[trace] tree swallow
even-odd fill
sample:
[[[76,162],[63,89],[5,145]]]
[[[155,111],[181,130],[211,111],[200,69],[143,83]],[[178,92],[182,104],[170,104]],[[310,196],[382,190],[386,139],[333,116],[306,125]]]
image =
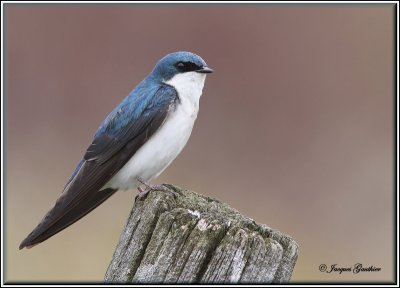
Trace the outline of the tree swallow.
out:
[[[44,217],[34,230],[20,244],[19,249],[33,247],[69,226],[93,210],[117,191],[138,188],[142,182],[152,180],[164,171],[169,164],[174,160],[184,147],[188,140],[198,113],[199,103],[207,73],[213,72],[201,57],[189,52],[176,52],[167,55],[158,62],[151,73],[108,115],[96,132],[93,140],[65,186],[54,206]]]

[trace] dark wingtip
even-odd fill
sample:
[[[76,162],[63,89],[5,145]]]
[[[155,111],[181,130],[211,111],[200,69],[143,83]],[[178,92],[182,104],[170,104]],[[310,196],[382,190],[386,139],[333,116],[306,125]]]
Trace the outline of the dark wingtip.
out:
[[[25,238],[21,243],[19,246],[19,250],[21,250],[26,247],[27,247],[27,241],[28,243],[27,239],[29,238]]]
[[[21,249],[25,248],[29,249],[35,246],[40,243],[31,243],[34,242],[30,238],[31,235],[30,235],[24,239],[19,246],[19,250],[23,250]]]

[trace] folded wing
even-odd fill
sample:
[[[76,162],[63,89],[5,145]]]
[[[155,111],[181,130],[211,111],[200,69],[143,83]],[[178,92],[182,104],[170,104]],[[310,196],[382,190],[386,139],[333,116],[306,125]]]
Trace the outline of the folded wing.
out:
[[[96,133],[92,143],[88,148],[83,158],[78,165],[55,204],[38,225],[20,244],[19,248],[31,247],[45,240],[64,229],[78,220],[94,209],[117,191],[113,189],[100,190],[126,163],[136,152],[158,129],[164,122],[170,109],[174,109],[178,96],[175,89],[168,85],[162,85],[152,93],[137,93],[129,96],[115,109],[109,115]]]

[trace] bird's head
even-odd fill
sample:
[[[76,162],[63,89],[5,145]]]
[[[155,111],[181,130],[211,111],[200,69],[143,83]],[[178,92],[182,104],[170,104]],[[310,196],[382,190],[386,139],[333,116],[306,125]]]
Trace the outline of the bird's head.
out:
[[[214,71],[207,66],[206,62],[199,56],[193,53],[189,52],[175,52],[167,55],[160,60],[156,65],[152,72],[153,76],[160,78],[165,82],[168,81],[177,75],[191,72],[203,74],[207,73],[211,73]]]

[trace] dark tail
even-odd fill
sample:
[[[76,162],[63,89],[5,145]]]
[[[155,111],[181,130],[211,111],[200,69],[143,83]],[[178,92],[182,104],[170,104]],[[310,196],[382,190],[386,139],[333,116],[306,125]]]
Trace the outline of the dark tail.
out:
[[[97,207],[117,191],[113,189],[105,189],[81,199],[78,204],[69,209],[62,208],[60,212],[60,207],[56,204],[46,215],[38,225],[20,244],[19,249],[23,249],[25,247],[30,248],[44,241],[74,223]]]

